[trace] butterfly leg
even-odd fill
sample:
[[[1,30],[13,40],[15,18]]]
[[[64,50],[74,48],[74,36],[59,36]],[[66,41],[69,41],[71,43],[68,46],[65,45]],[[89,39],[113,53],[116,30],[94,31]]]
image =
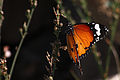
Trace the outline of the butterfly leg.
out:
[[[78,61],[79,67],[78,67],[80,71],[81,75],[83,75],[83,72],[80,60],[79,58]]]

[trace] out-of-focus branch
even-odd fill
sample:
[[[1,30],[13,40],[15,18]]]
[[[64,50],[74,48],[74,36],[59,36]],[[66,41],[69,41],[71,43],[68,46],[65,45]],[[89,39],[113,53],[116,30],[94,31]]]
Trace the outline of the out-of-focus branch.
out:
[[[27,25],[25,21],[24,23],[24,27],[23,25],[24,29],[25,32],[23,34],[22,30],[23,31],[21,27],[20,32],[21,33],[22,33],[21,37],[22,35],[22,38],[20,42],[17,50],[13,61],[12,66],[10,70],[9,79],[10,80],[14,69],[17,58],[20,50],[22,46],[24,40],[27,34],[28,29],[32,16],[36,6],[37,6],[37,0],[31,0],[31,4],[32,8],[31,10],[27,10],[28,14],[27,15],[28,20]]]
[[[3,14],[2,8],[3,6],[3,0],[1,0],[0,3],[0,43],[1,41],[1,27],[3,19],[4,19]]]
[[[110,47],[114,56],[117,67],[117,70],[119,74],[120,72],[120,65],[119,60],[119,56],[115,48],[112,43],[109,42],[111,41],[107,39],[106,41],[108,45],[110,45]]]

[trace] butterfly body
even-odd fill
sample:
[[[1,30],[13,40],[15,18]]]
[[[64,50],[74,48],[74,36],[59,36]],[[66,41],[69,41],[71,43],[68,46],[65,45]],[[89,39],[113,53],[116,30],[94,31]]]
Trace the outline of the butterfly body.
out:
[[[106,33],[107,35],[108,29],[106,27],[100,24],[92,23],[83,23],[79,24],[76,24],[72,26],[71,25],[67,27],[69,28],[66,35],[67,41],[68,51],[70,55],[76,64],[76,62],[79,62],[79,58],[80,59],[86,55],[91,47],[91,46],[97,42],[105,36]]]

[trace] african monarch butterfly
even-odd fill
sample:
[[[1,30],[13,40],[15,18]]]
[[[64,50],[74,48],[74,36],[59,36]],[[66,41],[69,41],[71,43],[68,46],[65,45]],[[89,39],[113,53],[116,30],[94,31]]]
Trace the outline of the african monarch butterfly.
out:
[[[79,23],[81,24],[76,24],[72,26],[73,25],[68,25],[67,34],[66,33],[67,42],[68,52],[70,56],[71,56],[75,63],[78,62],[79,64],[79,59],[80,59],[85,55],[87,54],[92,45],[99,41],[99,40],[103,39],[103,38],[107,33],[109,31],[106,26],[100,25],[102,24],[90,23]]]

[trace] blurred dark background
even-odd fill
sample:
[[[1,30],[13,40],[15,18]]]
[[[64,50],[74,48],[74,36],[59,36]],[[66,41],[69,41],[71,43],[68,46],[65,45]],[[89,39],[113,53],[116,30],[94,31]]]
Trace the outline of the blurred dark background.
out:
[[[56,3],[55,0],[38,0],[38,5],[36,8],[31,21],[29,28],[27,37],[25,39],[19,54],[16,64],[13,74],[12,79],[10,80],[44,80],[47,74],[48,76],[49,74],[45,66],[49,67],[48,61],[47,61],[46,57],[46,53],[47,51],[51,52],[52,48],[50,44],[52,42],[54,42],[55,38],[53,34],[54,30],[54,25],[53,20],[54,22],[55,16],[53,11],[53,7],[56,7]],[[1,42],[1,46],[2,48],[7,45],[10,47],[10,52],[11,50],[12,55],[11,57],[6,60],[8,60],[7,65],[8,65],[8,69],[10,69],[16,50],[16,46],[19,44],[21,37],[19,30],[23,25],[24,21],[26,21],[26,10],[30,8],[30,5],[29,0],[4,0],[3,8],[4,14],[4,20],[2,24],[1,36],[2,36]],[[91,53],[81,61],[82,67],[84,74],[81,76],[78,69],[76,67],[72,62],[67,52],[62,51],[59,64],[58,62],[57,64],[57,70],[56,68],[54,79],[57,80],[76,80],[73,76],[70,71],[72,71],[83,80],[94,80],[101,79],[101,76],[99,70],[98,71],[98,66],[96,62],[92,53]],[[104,7],[103,5],[105,0],[100,0],[102,1],[96,0],[87,0],[88,4],[88,8],[91,12],[92,19],[97,22],[105,25],[110,26],[110,23],[112,18],[110,10],[105,8]],[[63,0],[63,4],[66,8],[67,9],[71,9],[72,13],[71,13],[76,22],[81,22],[81,19],[76,12],[75,10],[74,12],[74,7],[71,0]],[[103,67],[104,67],[106,56],[108,46],[105,42],[104,40],[98,43],[98,50],[102,53],[103,53],[101,58],[103,62]],[[119,54],[120,52],[120,35],[119,37],[120,31],[120,25],[117,29],[114,44]],[[113,55],[111,58],[110,67],[110,74],[108,75],[112,75],[117,73],[116,68],[116,66]],[[0,56],[3,56],[3,52],[1,50]],[[64,23],[64,18],[63,21]]]

